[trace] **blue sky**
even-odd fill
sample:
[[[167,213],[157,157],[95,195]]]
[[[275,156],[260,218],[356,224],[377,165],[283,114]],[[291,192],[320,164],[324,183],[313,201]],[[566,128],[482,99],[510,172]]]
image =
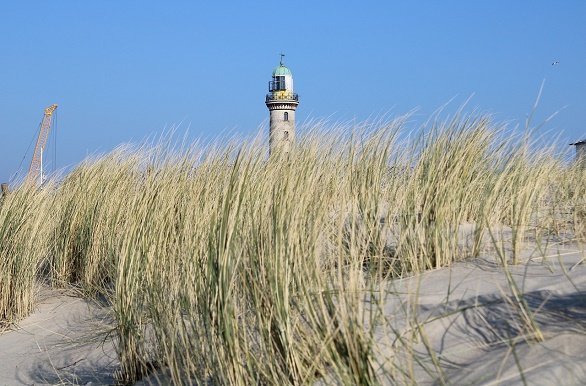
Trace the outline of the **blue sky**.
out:
[[[391,117],[418,108],[414,121],[421,120],[449,100],[455,109],[472,95],[468,108],[493,114],[496,120],[523,124],[545,79],[543,94],[534,119],[536,125],[560,109],[559,114],[539,130],[565,143],[586,137],[586,2],[578,0],[554,1],[261,1],[86,1],[82,0],[3,2],[0,18],[0,183],[8,180],[17,170],[42,117],[43,108],[53,103],[59,104],[57,119],[57,167],[73,166],[90,153],[107,152],[120,143],[136,142],[179,124],[181,132],[189,127],[189,139],[222,137],[234,133],[251,136],[267,121],[268,113],[263,101],[269,79],[282,51],[286,53],[285,62],[292,70],[301,101],[296,120],[327,118],[333,121],[362,120],[386,114]]]

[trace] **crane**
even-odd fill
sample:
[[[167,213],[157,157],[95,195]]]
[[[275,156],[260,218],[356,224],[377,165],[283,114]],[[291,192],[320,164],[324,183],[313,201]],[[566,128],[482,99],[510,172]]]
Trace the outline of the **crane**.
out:
[[[34,182],[38,180],[40,185],[42,183],[43,175],[42,168],[43,156],[43,152],[46,145],[51,127],[53,115],[58,106],[57,104],[53,104],[45,109],[44,113],[31,162],[27,177],[27,181]]]

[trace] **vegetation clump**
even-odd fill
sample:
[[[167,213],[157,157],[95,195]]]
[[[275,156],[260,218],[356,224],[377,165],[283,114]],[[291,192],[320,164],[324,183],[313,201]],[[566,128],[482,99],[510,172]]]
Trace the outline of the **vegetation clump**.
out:
[[[98,159],[85,161],[60,181],[37,189],[24,185],[2,199],[0,210],[0,324],[23,318],[33,307],[35,282],[46,281],[55,286],[76,285],[89,296],[104,298],[114,312],[121,380],[131,383],[157,368],[169,374],[174,384],[349,384],[408,383],[411,369],[398,359],[426,335],[408,338],[384,315],[383,308],[394,295],[388,284],[395,279],[496,251],[503,265],[519,263],[528,236],[544,240],[555,234],[566,243],[585,242],[586,179],[582,169],[565,165],[550,149],[538,149],[525,138],[508,137],[502,127],[483,117],[459,117],[435,124],[414,139],[403,137],[404,118],[373,127],[337,127],[329,131],[311,130],[289,154],[266,155],[265,145],[255,140],[216,148],[174,148],[166,143],[120,148]],[[380,325],[396,334],[395,352],[382,358],[376,347]],[[528,331],[540,337],[520,294],[516,292]]]

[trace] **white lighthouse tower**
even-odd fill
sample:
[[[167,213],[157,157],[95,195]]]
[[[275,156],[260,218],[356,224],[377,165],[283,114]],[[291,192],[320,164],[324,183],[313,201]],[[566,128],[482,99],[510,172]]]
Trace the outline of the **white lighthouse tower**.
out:
[[[265,102],[270,112],[270,118],[269,141],[270,154],[277,152],[289,152],[295,140],[295,112],[299,102],[298,95],[294,93],[292,72],[283,63],[283,54],[281,54],[281,58],[279,66],[275,68],[272,74],[272,79],[269,83],[269,92],[266,96]]]

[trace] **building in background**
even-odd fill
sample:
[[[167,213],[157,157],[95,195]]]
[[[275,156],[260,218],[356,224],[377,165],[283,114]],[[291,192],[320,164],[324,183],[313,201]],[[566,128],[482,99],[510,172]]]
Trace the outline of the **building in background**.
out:
[[[584,166],[586,166],[586,140],[581,140],[574,143],[569,144],[576,147],[576,157],[575,159],[578,164],[578,162],[580,163]]]
[[[269,148],[270,154],[277,152],[289,152],[295,141],[295,115],[296,109],[299,103],[298,96],[294,91],[293,82],[293,77],[290,69],[285,66],[283,62],[283,54],[281,54],[281,58],[279,66],[275,68],[272,74],[272,79],[269,83],[269,92],[266,96],[265,102],[270,114],[269,143]]]

